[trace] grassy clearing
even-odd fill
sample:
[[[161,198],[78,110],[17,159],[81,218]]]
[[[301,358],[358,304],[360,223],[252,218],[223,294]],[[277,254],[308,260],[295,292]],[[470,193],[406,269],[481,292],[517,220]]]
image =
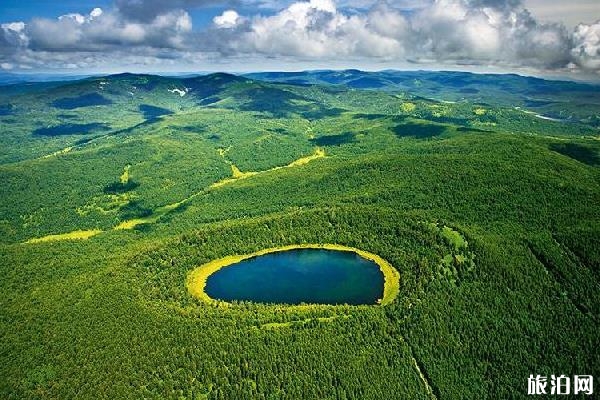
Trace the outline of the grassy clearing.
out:
[[[231,163],[232,177],[235,179],[241,179],[256,175],[259,172],[244,172],[240,171],[238,167],[236,165],[232,164]]]
[[[137,196],[129,192],[128,191],[127,193],[117,194],[106,194],[95,198],[87,204],[81,207],[77,207],[76,211],[79,216],[85,216],[92,212],[96,212],[100,214],[106,215],[117,212],[122,207],[126,205]]]
[[[312,155],[300,158],[285,166],[277,167],[264,171],[258,171],[242,172],[235,164],[230,164],[232,172],[232,177],[223,179],[210,185],[208,189],[216,189],[240,180],[246,179],[262,173],[278,170],[284,168],[289,168],[304,165],[314,160],[325,157],[325,151],[318,147]],[[114,228],[114,230],[129,230],[143,224],[155,223],[162,217],[179,206],[197,196],[205,193],[205,189],[192,195],[185,199],[173,204],[166,205],[155,210],[150,216],[123,221]],[[125,167],[123,174],[120,178],[121,183],[126,183],[129,178],[129,165]],[[219,149],[219,154],[223,157],[228,149]]]
[[[121,223],[114,227],[114,230],[129,230],[133,229],[138,226],[144,224],[152,223],[157,222],[158,218],[154,216],[150,216],[152,217],[140,218],[132,219],[121,222]]]
[[[219,148],[218,151],[219,155],[224,158],[225,158],[226,153],[231,149],[231,146],[227,147],[229,148]]]
[[[303,165],[308,164],[308,163],[317,159],[325,157],[325,153],[324,149],[320,148],[317,148],[313,154],[309,156],[304,157],[294,161],[286,166],[287,167],[294,167]]]
[[[276,167],[262,171],[255,171],[243,172],[235,165],[231,163],[232,177],[223,179],[210,185],[210,189],[216,189],[240,180],[246,179],[259,174],[279,170],[285,168],[289,168],[301,166],[317,159],[325,157],[325,151],[321,148],[317,148],[313,154],[296,160],[287,165]]]
[[[252,253],[244,255],[233,255],[211,261],[196,268],[189,273],[186,280],[186,286],[190,294],[204,302],[211,304],[228,304],[228,303],[210,298],[205,292],[206,282],[209,276],[221,269],[230,265],[235,264],[247,259],[272,253],[300,249],[322,249],[353,252],[364,258],[375,262],[379,267],[384,276],[384,286],[383,297],[377,302],[382,305],[390,304],[399,294],[399,282],[400,276],[397,270],[389,263],[381,257],[372,253],[352,247],[335,244],[298,244],[265,249]]]
[[[452,245],[453,245],[456,250],[467,247],[468,243],[460,233],[447,226],[443,226],[441,231],[442,237],[448,241]]]
[[[216,182],[210,185],[210,189],[218,188],[229,184],[238,180],[245,179],[258,174],[260,172],[244,172],[240,171],[238,167],[231,163],[232,177],[223,179]]]
[[[104,231],[96,229],[94,230],[78,230],[62,234],[58,234],[48,235],[43,237],[30,239],[25,242],[29,244],[36,243],[56,241],[67,240],[84,240],[99,234]]]
[[[416,107],[416,106],[414,103],[410,102],[405,102],[401,104],[401,110],[405,113],[411,113],[415,111]]]
[[[138,226],[143,224],[154,223],[156,222],[166,214],[182,205],[185,201],[189,200],[189,198],[179,202],[166,205],[158,208],[149,216],[141,218],[137,218],[124,221],[119,224],[112,229],[116,230],[128,230],[133,229]]]
[[[65,148],[57,151],[50,154],[45,155],[40,158],[44,159],[54,157],[59,155],[66,154],[72,151],[74,147],[75,146],[69,146]]]
[[[182,205],[185,202],[189,200],[189,198],[182,201],[157,208],[150,216],[123,221],[114,227],[113,230],[130,230],[142,224],[154,223],[166,214]],[[39,238],[34,238],[27,241],[24,243],[35,243],[53,241],[79,239],[87,239],[98,234],[104,232],[101,230],[77,230],[72,232],[61,234],[55,234],[46,236]]]
[[[127,184],[129,181],[129,173],[130,165],[126,165],[122,174],[120,177],[120,183],[123,185]]]

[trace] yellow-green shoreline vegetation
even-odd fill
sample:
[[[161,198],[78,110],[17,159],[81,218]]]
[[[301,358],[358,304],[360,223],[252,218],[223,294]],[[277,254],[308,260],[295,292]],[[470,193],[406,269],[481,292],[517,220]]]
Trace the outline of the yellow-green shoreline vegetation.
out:
[[[352,252],[365,259],[372,261],[377,264],[384,277],[384,285],[383,296],[377,303],[384,305],[390,304],[399,295],[400,283],[400,276],[398,271],[388,262],[378,255],[353,247],[336,244],[297,244],[264,249],[249,254],[239,255],[232,255],[211,261],[196,268],[189,273],[186,280],[186,285],[190,294],[204,302],[211,304],[228,304],[227,302],[213,299],[205,292],[206,283],[209,276],[221,269],[248,259],[272,253],[301,249],[321,249]]]

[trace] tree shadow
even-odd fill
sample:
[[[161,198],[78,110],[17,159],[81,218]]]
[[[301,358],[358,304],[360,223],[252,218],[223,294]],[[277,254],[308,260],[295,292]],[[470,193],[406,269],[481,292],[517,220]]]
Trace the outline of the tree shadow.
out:
[[[110,105],[114,102],[97,93],[89,93],[77,97],[69,98],[64,98],[53,101],[51,104],[54,108],[69,110],[86,107],[104,105]]]
[[[573,143],[558,143],[549,145],[549,149],[576,160],[585,164],[593,166],[600,165],[600,156],[597,151],[589,147]]]
[[[0,106],[0,116],[4,116],[11,115],[14,113],[14,109],[12,105],[10,104],[3,104],[1,105]]]
[[[397,137],[412,137],[416,139],[426,139],[439,136],[447,130],[444,126],[428,124],[409,123],[405,123],[396,126],[391,129]]]
[[[131,201],[122,207],[121,207],[120,211],[119,216],[121,220],[126,220],[130,219],[147,217],[153,214],[153,210],[142,206],[141,202],[136,200],[137,201]]]
[[[283,89],[268,87],[257,87],[245,91],[242,96],[243,104],[239,105],[239,109],[245,111],[251,111],[267,113],[271,114],[275,118],[286,118],[295,115],[299,115],[307,119],[312,120],[320,119],[326,117],[339,116],[343,110],[334,107],[330,108],[304,97]]]
[[[312,143],[318,146],[338,146],[349,143],[355,141],[355,134],[350,132],[346,132],[346,133],[335,135],[322,136],[317,138],[309,139]]]
[[[174,113],[171,110],[146,104],[139,105],[139,110],[147,121],[156,121],[161,117],[165,115],[170,115]]]
[[[54,136],[73,135],[85,135],[94,132],[101,131],[105,131],[109,129],[105,124],[101,123],[91,123],[87,124],[66,124],[48,127],[38,128],[31,133],[35,136],[46,136],[50,137]]]
[[[121,194],[132,190],[138,187],[140,184],[132,180],[128,180],[126,183],[114,182],[106,186],[102,191],[106,194]]]

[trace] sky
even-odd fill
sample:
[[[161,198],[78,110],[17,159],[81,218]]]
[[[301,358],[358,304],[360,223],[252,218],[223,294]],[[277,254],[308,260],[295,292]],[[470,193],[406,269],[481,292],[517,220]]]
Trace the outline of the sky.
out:
[[[231,72],[355,68],[367,70],[396,69],[427,69],[468,70],[478,72],[514,72],[532,75],[548,75],[600,80],[600,0],[297,0],[63,0],[59,2],[44,0],[2,0],[0,7],[0,71],[57,73],[174,72],[226,71]]]

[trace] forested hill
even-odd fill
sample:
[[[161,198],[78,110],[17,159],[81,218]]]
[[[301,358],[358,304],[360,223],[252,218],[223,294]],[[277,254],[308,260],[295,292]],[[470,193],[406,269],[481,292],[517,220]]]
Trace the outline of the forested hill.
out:
[[[66,96],[103,90],[102,94],[115,100],[122,96],[126,98],[137,91],[163,96],[165,89],[176,95],[188,94],[198,100],[213,101],[212,96],[234,82],[243,82],[245,77],[251,80],[300,86],[320,85],[362,90],[374,90],[395,93],[403,93],[446,102],[459,102],[464,101],[508,107],[519,107],[551,118],[585,123],[596,127],[600,126],[596,111],[600,108],[600,84],[552,80],[508,74],[479,74],[449,71],[398,71],[390,70],[375,72],[352,70],[335,71],[324,70],[297,72],[259,72],[236,76],[222,73],[194,76],[173,77],[124,73],[110,76],[85,78],[69,77],[68,81],[60,82],[61,75],[40,75],[39,80],[47,81],[35,83],[31,76],[4,74],[0,79],[4,86],[2,92],[11,96],[23,92],[41,92],[52,97],[45,89],[56,87],[62,88],[54,93],[59,98],[61,93]],[[112,82],[112,87],[102,87]]]
[[[250,73],[245,75],[250,78],[272,82],[280,82],[298,85],[309,85],[316,84],[339,85],[354,89],[384,90],[394,92],[405,92],[424,97],[448,101],[460,101],[483,102],[497,105],[523,107],[556,118],[573,120],[584,119],[591,114],[596,115],[600,105],[600,83],[587,83],[570,81],[550,80],[513,74],[481,74],[453,71],[397,71],[391,70],[375,72],[368,72],[356,70],[332,71],[323,71]],[[600,126],[600,120],[593,119],[594,126]]]

